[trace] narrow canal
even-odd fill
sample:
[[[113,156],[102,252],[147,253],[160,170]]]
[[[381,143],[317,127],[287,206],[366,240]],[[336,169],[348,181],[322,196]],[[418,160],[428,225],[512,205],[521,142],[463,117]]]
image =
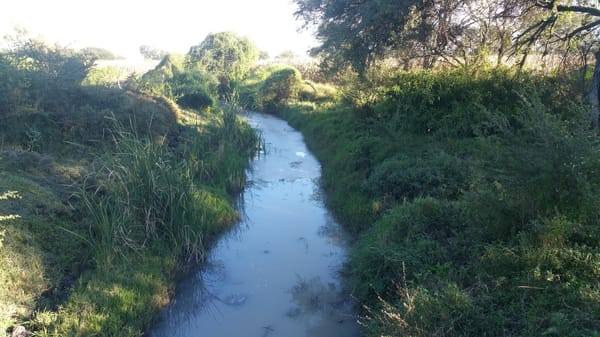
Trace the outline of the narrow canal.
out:
[[[360,335],[350,296],[343,286],[342,266],[346,258],[346,240],[342,230],[324,206],[319,185],[320,165],[307,148],[300,133],[291,128],[285,121],[268,115],[251,112],[246,117],[249,123],[260,132],[265,143],[265,151],[254,159],[248,172],[248,186],[242,194],[239,205],[243,218],[235,228],[223,237],[211,251],[207,264],[201,271],[192,274],[179,285],[174,302],[163,314],[160,322],[149,335],[153,337],[179,336],[228,337],[351,337]]]

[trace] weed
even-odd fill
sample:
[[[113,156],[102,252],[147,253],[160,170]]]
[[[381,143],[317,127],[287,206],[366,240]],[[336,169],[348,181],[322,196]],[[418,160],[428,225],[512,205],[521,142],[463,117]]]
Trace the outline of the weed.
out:
[[[322,184],[327,194],[326,201],[343,225],[357,235],[349,263],[355,279],[353,292],[365,307],[365,335],[370,336],[529,336],[533,335],[594,336],[600,329],[597,317],[600,310],[597,266],[600,260],[597,204],[600,191],[596,173],[599,169],[597,136],[591,133],[580,101],[568,80],[505,69],[475,71],[454,70],[446,72],[428,71],[392,75],[373,85],[361,82],[345,90],[350,105],[339,104],[325,107],[308,96],[300,96],[311,101],[289,104],[282,115],[303,132],[309,146],[323,164]],[[361,85],[366,85],[368,91],[360,92]]]

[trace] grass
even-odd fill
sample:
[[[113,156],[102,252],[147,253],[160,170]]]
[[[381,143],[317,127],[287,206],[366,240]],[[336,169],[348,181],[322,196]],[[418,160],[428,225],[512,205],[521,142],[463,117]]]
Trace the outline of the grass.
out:
[[[585,106],[568,76],[541,76],[527,72],[514,73],[507,69],[403,73],[385,77],[376,85],[358,82],[342,89],[347,98],[341,100],[335,96],[321,103],[300,94],[300,101],[291,101],[278,112],[303,133],[308,144],[323,165],[322,183],[327,195],[326,201],[341,222],[355,237],[349,264],[354,280],[353,293],[361,303],[365,336],[598,336],[600,332],[600,268],[600,261],[597,201],[600,196],[600,182],[595,173],[599,169],[597,136],[589,130]]]
[[[0,174],[0,190],[4,191],[0,200],[0,232],[2,232],[2,249],[0,249],[0,260],[2,267],[0,274],[0,306],[2,307],[0,321],[2,331],[6,331],[20,317],[31,317],[40,305],[52,307],[65,296],[64,288],[83,266],[84,262],[80,258],[87,255],[85,247],[73,240],[64,240],[65,232],[60,228],[69,228],[73,231],[79,230],[72,220],[71,209],[61,202],[60,192],[37,181],[41,177],[36,175],[39,171],[30,169],[28,173],[4,171]],[[15,156],[14,151],[9,151],[8,156]],[[1,157],[6,158],[8,152],[4,152]],[[73,255],[76,250],[80,256]]]
[[[238,216],[232,204],[233,195],[245,185],[244,170],[258,143],[258,136],[237,116],[232,104],[223,109],[216,105],[216,82],[205,72],[183,70],[183,58],[171,56],[141,79],[132,75],[115,87],[115,77],[124,74],[112,68],[90,70],[88,62],[74,51],[27,40],[23,50],[0,52],[0,236],[0,336],[9,335],[21,324],[36,336],[138,336],[144,334],[159,310],[168,303],[176,279],[190,267],[202,262],[207,249],[218,234],[233,223]],[[176,103],[177,99],[196,110],[184,110]],[[170,70],[164,84],[162,70]]]
[[[0,232],[1,243],[0,331],[8,333],[17,325],[23,325],[39,336],[142,336],[153,321],[159,309],[168,304],[175,281],[188,266],[201,262],[207,249],[218,234],[237,219],[230,192],[239,190],[244,185],[243,172],[257,140],[252,130],[231,112],[185,113],[186,118],[166,129],[152,127],[154,122],[161,123],[158,112],[170,114],[170,107],[158,105],[147,123],[138,120],[123,125],[120,115],[106,112],[109,127],[102,142],[77,141],[78,145],[65,145],[73,151],[49,143],[34,149],[18,142],[3,147],[0,178]],[[67,136],[77,138],[78,130],[74,130]],[[40,126],[41,133],[47,135],[49,129]],[[155,101],[141,94],[140,100]]]

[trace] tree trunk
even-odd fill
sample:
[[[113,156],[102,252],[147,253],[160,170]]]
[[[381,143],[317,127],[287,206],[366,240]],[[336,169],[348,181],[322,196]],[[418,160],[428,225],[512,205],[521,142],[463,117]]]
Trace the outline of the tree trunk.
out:
[[[599,125],[600,109],[600,72],[600,49],[595,54],[596,61],[595,64],[590,92],[588,96],[591,106],[591,112],[592,125],[594,129],[598,132],[600,131]]]

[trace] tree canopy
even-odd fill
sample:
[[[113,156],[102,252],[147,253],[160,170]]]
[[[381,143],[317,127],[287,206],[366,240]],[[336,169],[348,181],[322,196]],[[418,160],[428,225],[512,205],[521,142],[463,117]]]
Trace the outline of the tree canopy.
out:
[[[156,48],[148,45],[141,45],[139,48],[140,53],[145,59],[154,60],[162,60],[167,54],[167,52],[161,49]]]
[[[498,63],[502,63],[505,57],[521,58],[523,63],[528,54],[534,51],[543,54],[555,52],[560,48],[564,51],[582,42],[582,37],[600,27],[600,5],[597,1],[585,0],[467,0],[463,1],[455,0],[294,0],[298,6],[296,16],[304,20],[306,26],[313,25],[317,27],[316,36],[322,44],[311,51],[322,57],[326,67],[338,68],[350,65],[360,71],[375,60],[392,55],[405,60],[421,59],[423,67],[429,67],[439,60],[444,60],[454,64],[462,63],[495,54]]]
[[[221,95],[229,91],[230,82],[243,79],[258,59],[260,53],[258,49],[248,37],[243,37],[231,32],[221,32],[219,33],[211,33],[198,45],[191,47],[188,53],[191,65],[196,66],[205,71],[216,76],[219,79]]]

